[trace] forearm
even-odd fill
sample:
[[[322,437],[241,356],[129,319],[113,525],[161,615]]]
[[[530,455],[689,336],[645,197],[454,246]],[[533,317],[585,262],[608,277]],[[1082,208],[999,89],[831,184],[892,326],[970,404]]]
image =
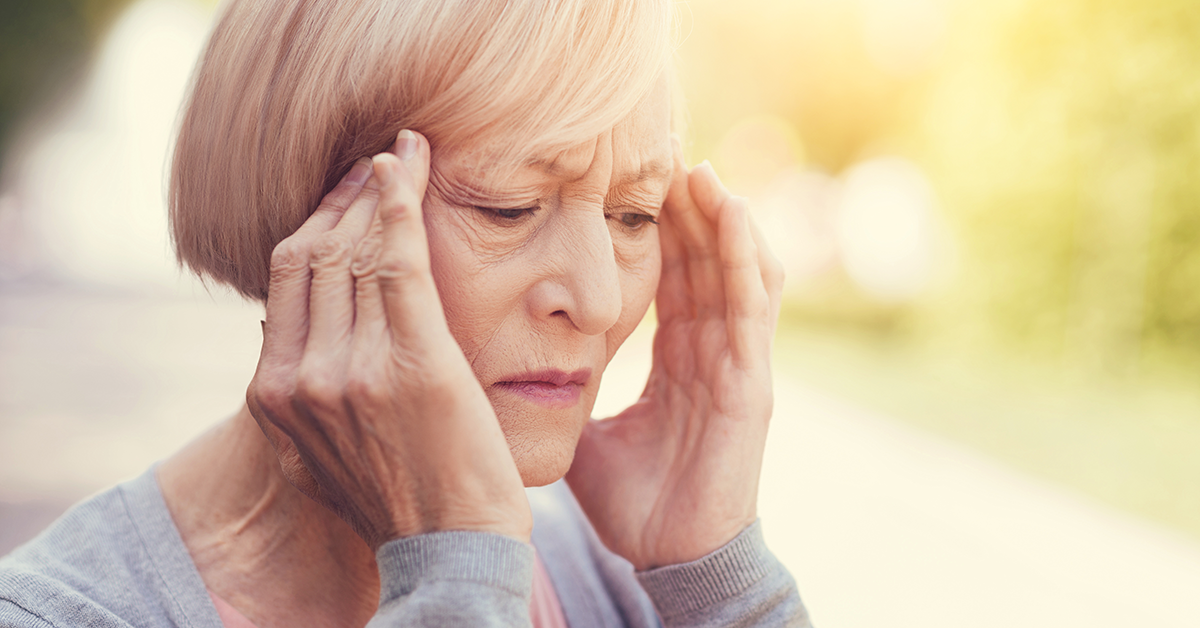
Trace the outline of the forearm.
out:
[[[811,626],[794,581],[788,571],[768,550],[763,539],[760,522],[755,522],[732,541],[717,551],[696,561],[638,573],[637,578],[647,592],[666,626],[717,627],[785,626],[803,628]]]
[[[380,608],[368,626],[375,628],[399,626],[475,627],[480,626],[529,626],[531,621],[529,613],[534,557],[533,547],[509,537],[490,533],[453,531],[427,534],[392,541],[380,547],[377,556],[381,580]]]

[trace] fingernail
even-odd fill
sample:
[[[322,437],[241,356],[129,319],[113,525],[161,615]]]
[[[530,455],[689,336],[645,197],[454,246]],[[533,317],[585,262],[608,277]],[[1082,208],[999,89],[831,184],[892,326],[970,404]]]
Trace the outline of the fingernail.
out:
[[[370,177],[372,170],[372,161],[368,158],[364,157],[357,160],[344,179],[350,183],[357,185],[363,185]]]
[[[387,164],[385,159],[382,159],[383,154],[376,156],[372,161],[373,171],[379,179],[380,187],[386,187],[392,180],[392,172]]]
[[[404,161],[408,161],[416,154],[419,144],[416,134],[409,130],[405,129],[399,133],[396,144],[397,150],[397,155]]]
[[[708,172],[708,174],[721,192],[728,194],[729,192],[715,171],[711,163],[706,159],[699,165],[698,165],[696,169],[705,168]]]

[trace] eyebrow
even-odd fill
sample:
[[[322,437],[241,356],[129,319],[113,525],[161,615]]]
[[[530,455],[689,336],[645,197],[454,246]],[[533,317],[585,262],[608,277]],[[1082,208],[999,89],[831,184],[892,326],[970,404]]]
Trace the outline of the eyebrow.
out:
[[[661,179],[669,182],[673,174],[674,166],[672,158],[660,158],[644,163],[637,172],[622,176],[609,187],[622,187],[636,185],[650,180]],[[546,160],[532,159],[526,162],[527,167],[538,168],[552,175],[557,171],[557,157],[553,160]]]
[[[668,159],[658,159],[643,164],[640,170],[636,173],[621,178],[615,185],[620,186],[635,185],[653,179],[664,179],[669,180],[673,172],[673,163]]]

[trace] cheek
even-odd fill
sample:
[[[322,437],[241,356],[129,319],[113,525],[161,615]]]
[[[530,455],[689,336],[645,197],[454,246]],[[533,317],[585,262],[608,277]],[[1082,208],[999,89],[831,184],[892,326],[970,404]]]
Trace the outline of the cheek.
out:
[[[641,258],[627,265],[620,265],[622,304],[621,317],[608,335],[608,344],[607,359],[611,360],[616,351],[642,320],[655,297],[661,272],[661,251],[656,237],[652,244],[647,247]]]
[[[476,248],[466,227],[453,218],[452,209],[426,202],[424,218],[429,246],[431,270],[437,287],[448,327],[469,361],[473,362],[486,340],[501,323],[505,309],[500,297],[512,290],[475,252]]]

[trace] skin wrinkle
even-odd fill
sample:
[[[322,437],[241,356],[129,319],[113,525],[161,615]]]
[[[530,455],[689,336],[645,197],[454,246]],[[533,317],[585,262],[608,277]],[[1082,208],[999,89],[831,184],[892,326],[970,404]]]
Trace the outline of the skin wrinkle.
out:
[[[488,255],[478,242],[488,236],[482,232],[487,226],[481,224],[483,220],[471,220],[472,216],[461,216],[462,211],[478,214],[479,210],[450,207],[449,211],[459,213],[458,218],[453,224],[459,230],[462,241],[469,243],[471,251],[485,268],[483,270],[490,270],[503,262],[504,253]],[[489,346],[504,327],[499,324],[487,333],[466,340],[456,338],[473,372],[478,372],[476,363],[481,355],[485,355]],[[461,285],[448,285],[439,287],[443,303],[460,299],[465,301],[472,298]],[[449,296],[455,297],[454,299],[446,298]],[[517,314],[513,312],[509,316]]]
[[[601,139],[597,138],[590,141],[590,155],[585,163],[581,162],[578,166],[572,163],[572,158],[578,155],[582,156],[588,147],[589,143],[584,143],[577,147],[560,152],[543,168],[547,175],[561,179],[568,183],[575,183],[583,179],[591,171],[600,152]]]
[[[271,484],[247,513],[228,526],[222,533],[229,538],[222,541],[230,539],[241,534],[252,525],[259,522],[263,517],[271,513],[270,508],[275,501],[281,494],[282,487],[277,484]]]
[[[524,186],[514,186],[510,184],[505,190],[499,186],[488,186],[475,182],[486,174],[473,174],[468,177],[466,171],[452,180],[435,166],[431,167],[429,189],[449,204],[464,207],[495,204],[500,207],[533,206],[546,191],[545,186],[532,185]],[[480,168],[471,170],[478,173],[484,169]]]
[[[515,191],[503,190],[501,186],[475,183],[472,176],[451,177],[435,166],[432,170],[431,189],[448,205],[468,206],[475,210],[466,212],[479,219],[464,218],[462,226],[470,226],[476,233],[467,241],[478,242],[488,236],[481,232],[489,226],[482,210],[473,208],[477,206],[508,208],[523,206],[537,207],[538,211],[561,210],[566,203],[560,198],[533,199],[534,195],[547,191],[547,186],[541,183],[524,186],[508,183]],[[603,201],[606,216],[613,214],[609,209],[628,207],[654,217],[660,213],[670,174],[670,161],[656,159],[642,165],[636,174],[626,174],[610,188]],[[548,164],[535,164],[547,177],[562,176],[568,183],[579,182],[588,171],[573,164],[565,164],[561,154]],[[631,254],[620,255],[618,259],[631,267],[638,251]],[[537,232],[529,234],[525,242],[514,243],[511,249],[518,249],[535,238]],[[641,184],[649,181],[660,183],[659,190],[649,191]],[[579,194],[580,203],[594,204],[587,194]],[[490,255],[494,258],[500,258],[511,251],[499,250]],[[477,175],[481,168],[463,168],[470,175]],[[597,185],[591,194],[599,195],[603,185]],[[472,248],[478,256],[485,247],[477,246]],[[617,249],[617,253],[626,253],[627,245]],[[595,161],[595,149],[590,160]],[[643,226],[640,231],[651,231]],[[612,220],[619,220],[619,216],[614,216]],[[592,168],[592,162],[585,167]]]
[[[489,130],[510,134],[511,146],[551,156],[560,178],[549,177],[543,167],[506,168],[503,177],[495,165],[481,162],[482,148],[462,150],[445,145],[431,134],[434,149],[424,219],[437,295],[427,293],[424,312],[435,310],[440,297],[453,340],[441,333],[435,349],[398,358],[425,366],[428,373],[447,372],[445,356],[452,356],[459,385],[475,378],[486,393],[509,449],[503,451],[494,437],[488,452],[504,460],[502,472],[511,470],[507,456],[511,453],[527,486],[557,480],[567,470],[591,410],[601,374],[615,352],[644,315],[654,297],[660,270],[659,229],[650,223],[631,230],[619,218],[626,211],[659,216],[671,175],[688,171],[665,167],[674,148],[669,139],[670,109],[665,80],[613,129],[561,153],[531,148],[505,117],[477,119],[491,121]],[[597,467],[603,472],[590,475],[622,490],[637,490],[656,480],[668,480],[657,497],[660,501],[677,492],[694,503],[699,492],[674,472],[709,478],[728,475],[730,455],[710,457],[721,466],[697,467],[701,452],[665,447],[663,456],[646,455],[650,473],[626,473],[631,483],[607,480],[636,465]],[[495,382],[527,369],[554,368],[569,370],[583,366],[594,370],[580,402],[568,411],[552,410],[494,387]],[[451,465],[495,471],[480,462],[489,456],[469,456],[455,442],[474,433],[499,431],[481,406],[471,415],[488,421],[459,425],[452,421],[413,420],[412,438],[395,438],[421,444],[435,455],[428,460],[449,459]],[[672,397],[692,416],[674,412],[659,425],[654,420],[629,422],[651,426],[643,433],[618,436],[633,445],[651,440],[645,437],[652,429],[664,432],[664,441],[694,441],[701,425],[690,423],[677,430],[674,423],[696,418],[698,411],[690,402],[709,401],[713,391],[703,384],[689,388],[672,387],[651,403],[634,404],[646,409]],[[402,459],[398,466],[408,466],[407,486],[386,488],[389,494],[415,495],[404,503],[409,511],[448,515],[437,508],[440,501],[459,502],[450,511],[490,504],[455,494],[448,474],[415,490],[415,478],[434,467],[417,467]],[[349,539],[350,528],[324,511],[279,508],[276,524],[301,541],[297,546],[331,543],[335,532]],[[303,596],[280,597],[266,576],[283,573],[283,582],[295,572],[289,569],[259,576],[267,584],[253,594],[265,596],[264,608],[312,612]],[[534,190],[539,210],[508,226],[476,206],[517,207],[520,196]],[[367,597],[358,610],[373,610],[378,598],[370,586],[347,589],[345,580],[320,578],[321,588],[342,585],[341,595]],[[434,397],[458,400],[472,394],[481,401],[478,388],[458,388],[444,377]],[[355,478],[374,467],[371,458],[395,458],[369,448],[344,467],[356,467]],[[447,404],[416,402],[417,419],[448,417]],[[319,574],[321,556],[294,554],[293,567]],[[238,417],[241,435],[262,436],[248,411]],[[392,388],[390,395],[409,387],[420,391],[430,378],[419,374]],[[609,538],[651,539],[628,526]],[[601,442],[606,435],[590,430],[579,451]],[[300,528],[301,521],[323,518],[327,525]],[[698,360],[702,372],[720,372],[707,360]],[[351,543],[366,566],[373,556]],[[429,426],[458,425],[457,431],[438,432]],[[675,336],[687,342],[706,336],[701,333]],[[638,499],[630,508],[640,509],[656,499]],[[198,484],[215,475],[195,473],[191,477]],[[193,496],[195,492],[163,490],[165,495]],[[666,558],[680,558],[685,549],[664,552]],[[678,460],[679,469],[665,469],[663,461]],[[376,412],[382,430],[390,415]],[[461,347],[467,363],[459,361],[453,345]],[[455,165],[465,186],[454,186]],[[350,614],[329,612],[320,619],[339,618]],[[592,517],[598,524],[617,523],[605,517]],[[368,500],[360,506],[367,511],[379,505]],[[483,134],[467,138],[482,147]],[[355,617],[361,626],[369,615],[359,612]],[[388,536],[371,533],[368,544]],[[695,544],[717,547],[706,537]],[[520,492],[493,490],[496,497]],[[370,581],[373,569],[358,570]],[[728,485],[713,492],[729,495]],[[270,526],[262,525],[260,533],[271,534]],[[715,519],[700,512],[697,520]],[[433,433],[445,436],[422,441]],[[222,564],[211,565],[219,576]],[[620,518],[620,509],[606,510]],[[656,516],[668,516],[666,506]],[[663,527],[656,517],[651,527]],[[386,334],[403,334],[389,327]],[[325,479],[337,472],[323,471]],[[602,504],[603,495],[590,503]],[[342,484],[355,484],[354,476]],[[250,405],[262,412],[254,399]],[[680,369],[695,370],[695,364]]]
[[[483,264],[498,264],[506,256],[525,245],[536,234],[531,234],[522,242],[511,242],[505,247],[498,246],[499,234],[496,233],[496,224],[490,224],[483,211],[476,208],[475,203],[490,204],[491,199],[480,199],[462,200],[450,190],[461,189],[465,184],[458,181],[466,177],[459,176],[452,178],[440,174],[440,189],[430,189],[434,193],[431,197],[446,207],[439,207],[437,202],[432,203],[427,199],[425,205],[427,215],[433,215],[438,211],[445,210],[446,214],[454,217],[453,226],[459,230],[460,239],[468,244],[471,252]],[[496,250],[489,251],[489,247]]]
[[[256,547],[249,555],[253,557],[253,562],[243,567],[242,572],[252,572],[256,564],[266,563],[272,555],[286,552],[289,545],[296,542],[296,537],[302,532],[288,525],[274,526],[282,533],[264,539],[260,534],[242,538],[247,530],[253,530],[256,525],[272,525],[264,520],[270,518],[279,518],[281,514],[276,508],[278,502],[288,497],[286,487],[274,482],[269,484],[245,514],[219,528],[204,540],[197,540],[197,546],[192,550],[198,554],[220,553],[223,547],[231,543],[254,542]]]
[[[433,271],[451,331],[497,412],[506,440],[524,478],[538,484],[557,479],[567,470],[584,423],[588,420],[603,369],[651,303],[658,280],[658,228],[646,222],[635,229],[621,223],[620,213],[659,216],[673,170],[669,134],[669,97],[660,89],[613,131],[562,152],[540,164],[528,163],[504,177],[481,166],[482,152],[434,152],[425,214]],[[594,372],[576,409],[547,411],[492,386],[495,382],[522,371],[552,368],[569,371],[586,366]],[[539,209],[510,222],[487,215],[480,207],[513,208],[525,205]]]

